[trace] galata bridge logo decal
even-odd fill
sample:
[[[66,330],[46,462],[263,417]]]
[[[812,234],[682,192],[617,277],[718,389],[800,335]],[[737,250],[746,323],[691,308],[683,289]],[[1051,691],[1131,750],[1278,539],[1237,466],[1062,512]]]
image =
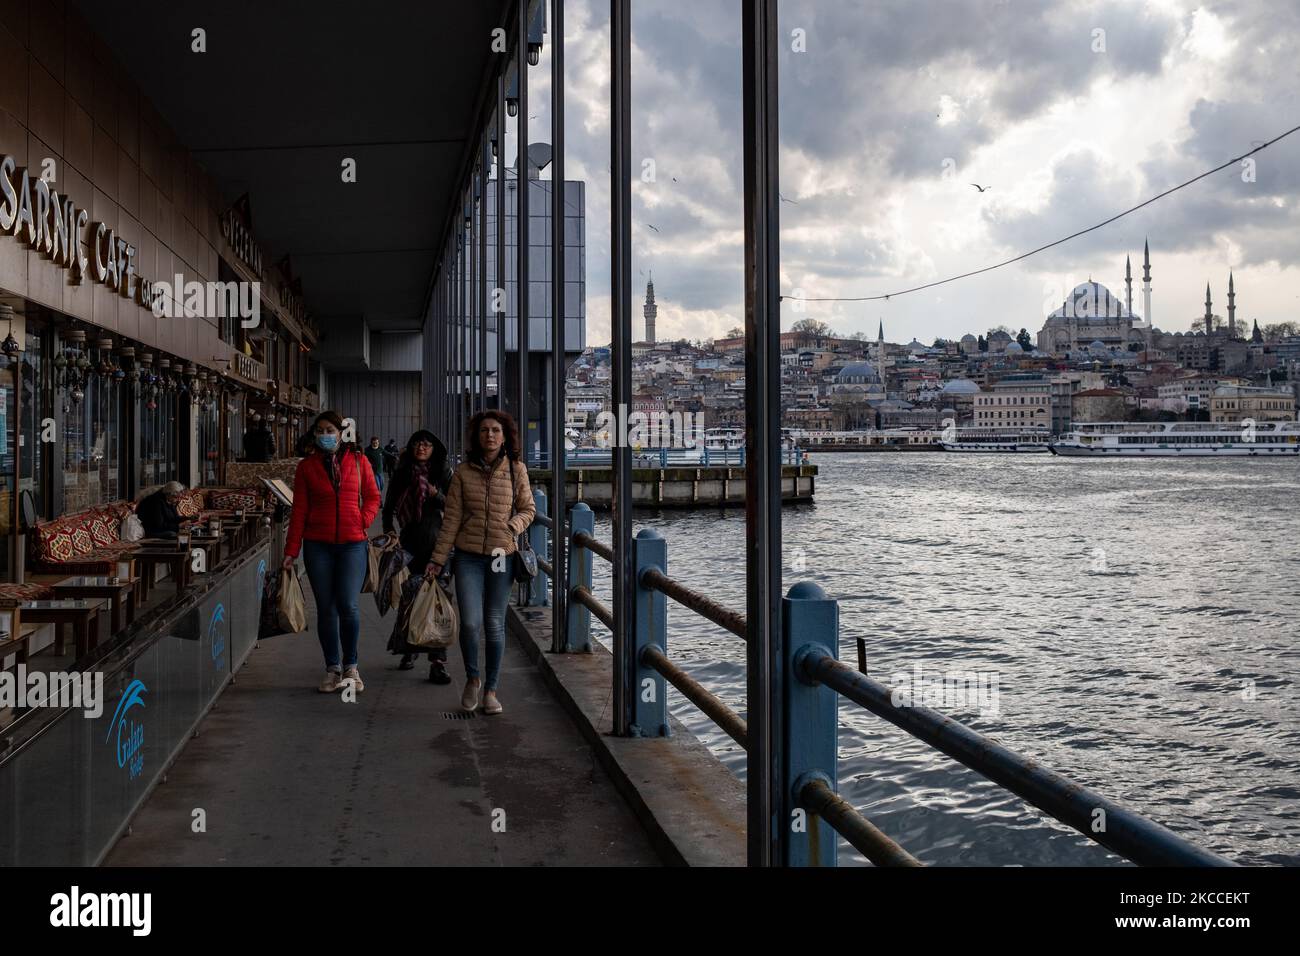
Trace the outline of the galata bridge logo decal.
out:
[[[143,766],[143,752],[144,730],[142,723],[138,723],[132,713],[137,708],[145,708],[143,697],[147,689],[144,683],[137,678],[130,683],[122,695],[111,721],[105,744],[115,740],[115,751],[119,767],[127,769],[130,780],[140,776]]]
[[[221,668],[226,646],[226,640],[224,624],[225,618],[224,603],[218,602],[211,616],[208,629],[208,635],[211,647],[211,657],[215,668]]]

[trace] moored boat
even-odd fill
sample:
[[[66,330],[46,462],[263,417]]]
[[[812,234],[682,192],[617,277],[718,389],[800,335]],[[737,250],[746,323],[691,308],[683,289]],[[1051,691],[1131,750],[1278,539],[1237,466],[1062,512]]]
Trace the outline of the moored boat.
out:
[[[1300,457],[1300,421],[1258,422],[1245,421],[1236,423],[1176,422],[1107,422],[1078,424],[1049,444],[1052,454],[1073,457]]]

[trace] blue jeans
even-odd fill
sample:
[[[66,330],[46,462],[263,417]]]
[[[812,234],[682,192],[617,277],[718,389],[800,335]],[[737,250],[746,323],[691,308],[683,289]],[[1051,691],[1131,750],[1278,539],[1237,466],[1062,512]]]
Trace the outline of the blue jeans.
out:
[[[342,645],[342,667],[351,667],[357,664],[360,625],[358,599],[368,566],[367,541],[337,544],[309,541],[304,541],[302,554],[315,600],[318,634],[327,668],[340,669],[340,641]]]
[[[512,569],[513,555],[504,558],[505,571],[492,571],[494,556],[457,552],[454,559],[453,569],[460,622],[459,640],[468,679],[479,678],[479,631],[484,630],[486,641],[486,673],[483,683],[484,691],[496,690],[505,642],[505,613],[513,582]]]

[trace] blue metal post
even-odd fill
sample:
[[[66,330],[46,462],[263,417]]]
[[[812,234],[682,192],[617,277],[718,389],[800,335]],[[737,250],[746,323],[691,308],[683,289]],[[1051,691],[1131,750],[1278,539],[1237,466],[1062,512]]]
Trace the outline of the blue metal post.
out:
[[[633,652],[629,663],[633,671],[630,682],[633,692],[629,705],[628,723],[630,736],[665,737],[669,735],[666,699],[667,683],[657,670],[642,664],[642,653],[651,644],[666,654],[666,597],[661,592],[645,587],[642,582],[642,573],[651,567],[667,574],[667,542],[655,529],[642,529],[634,539],[633,560],[636,574]]]
[[[835,866],[837,862],[836,833],[827,823],[798,807],[798,797],[804,785],[820,777],[833,791],[837,789],[837,695],[834,690],[801,677],[802,659],[810,654],[825,654],[838,659],[838,604],[819,586],[809,581],[792,585],[782,603],[783,646],[785,651],[784,712],[781,717],[785,756],[782,789],[786,803],[783,813],[787,830],[779,842],[785,846],[786,866]]]
[[[567,640],[566,651],[571,652],[591,652],[590,627],[591,614],[588,608],[571,600],[567,606]],[[575,587],[581,586],[590,591],[592,586],[594,554],[586,548],[573,546],[570,539],[569,563],[568,567],[570,595]],[[570,512],[571,536],[581,532],[594,536],[594,514],[586,503],[578,502]]]
[[[531,606],[543,606],[547,605],[548,577],[540,568],[530,584],[527,604]],[[530,543],[535,553],[540,557],[549,560],[547,547],[548,529],[539,522],[533,522],[528,531]],[[547,496],[541,488],[536,488],[533,493],[537,515],[547,515]]]
[[[668,451],[667,447],[660,448],[660,465],[661,469],[666,469],[668,465]]]

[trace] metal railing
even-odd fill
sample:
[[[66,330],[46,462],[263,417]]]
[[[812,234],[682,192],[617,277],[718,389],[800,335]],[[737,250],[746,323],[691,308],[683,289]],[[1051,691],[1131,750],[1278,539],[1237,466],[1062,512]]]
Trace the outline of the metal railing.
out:
[[[782,603],[787,692],[784,719],[789,735],[786,783],[803,818],[791,821],[790,865],[835,865],[836,833],[879,867],[923,865],[837,794],[838,699],[842,696],[964,765],[1131,862],[1155,866],[1231,866],[1235,863],[1193,844],[1164,827],[1003,746],[938,711],[911,703],[907,696],[865,674],[865,643],[859,638],[859,670],[839,661],[839,606],[818,585],[805,582],[791,586]],[[672,661],[667,650],[667,599],[745,640],[747,633],[745,617],[667,575],[667,542],[653,529],[641,529],[632,541],[637,594],[627,662],[638,691],[628,701],[631,736],[669,736],[666,684],[670,684],[738,744],[748,750],[747,721]],[[570,507],[566,537],[569,597],[564,646],[551,649],[558,652],[591,651],[590,621],[593,616],[614,634],[614,615],[592,592],[594,556],[613,564],[614,550],[594,538],[594,514],[584,502]],[[538,515],[529,534],[542,570],[530,588],[528,604],[545,604],[551,565],[543,560],[555,543],[545,494],[534,492]]]
[[[743,467],[747,461],[744,447],[728,449],[689,448],[656,448],[634,452],[632,462],[633,468],[662,469],[673,467]],[[577,448],[566,451],[565,458],[566,467],[612,467],[612,448]],[[784,465],[797,465],[805,463],[806,450],[801,447],[782,448],[781,459]],[[551,453],[536,451],[527,456],[528,466],[538,468],[549,468],[552,460]]]

